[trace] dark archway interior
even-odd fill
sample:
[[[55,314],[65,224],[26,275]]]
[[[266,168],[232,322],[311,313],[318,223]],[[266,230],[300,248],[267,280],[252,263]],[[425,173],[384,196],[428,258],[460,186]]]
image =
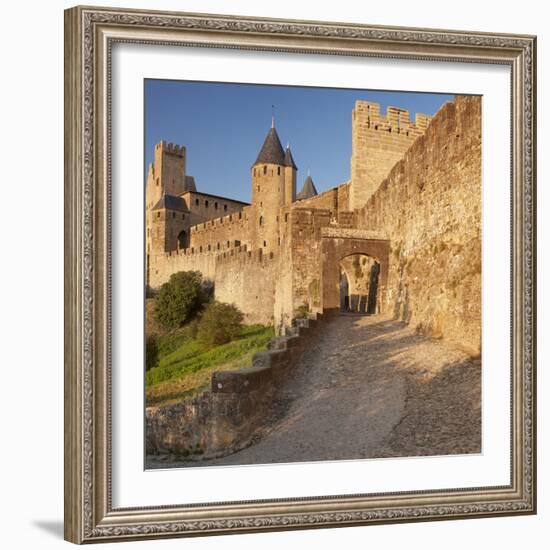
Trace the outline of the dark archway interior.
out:
[[[349,311],[349,283],[345,271],[341,271],[340,278],[340,307],[341,311]]]
[[[380,268],[380,264],[376,259],[365,254],[350,254],[340,261],[340,307],[341,311],[347,311],[351,312],[373,314],[377,312],[377,299]]]
[[[188,235],[186,231],[182,230],[178,235],[178,248],[180,249],[184,249],[188,247]]]

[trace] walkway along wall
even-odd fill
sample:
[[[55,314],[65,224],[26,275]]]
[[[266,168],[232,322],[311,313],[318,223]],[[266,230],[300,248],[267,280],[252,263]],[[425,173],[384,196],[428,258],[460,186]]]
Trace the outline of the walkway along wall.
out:
[[[402,160],[393,169],[364,207],[357,211],[357,226],[375,230],[383,229],[391,243],[391,250],[384,310],[393,312],[395,316],[412,324],[428,335],[447,338],[476,354],[480,352],[481,316],[481,97],[458,96],[454,103],[447,103],[432,121],[424,135],[418,138]]]

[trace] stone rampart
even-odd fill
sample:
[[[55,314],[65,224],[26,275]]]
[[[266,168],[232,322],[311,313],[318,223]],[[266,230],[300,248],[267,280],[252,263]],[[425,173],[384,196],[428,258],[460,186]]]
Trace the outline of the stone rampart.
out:
[[[217,250],[198,252],[200,251],[189,248],[166,253],[162,253],[156,256],[152,260],[152,266],[149,277],[149,283],[152,289],[158,289],[163,283],[167,282],[172,274],[181,271],[200,271],[204,279],[215,280]]]
[[[244,207],[241,211],[214,218],[191,227],[189,248],[197,251],[226,250],[242,244],[248,244],[250,247],[250,239],[247,238],[249,225],[249,218],[252,207]]]
[[[255,324],[274,325],[274,309],[275,289],[279,265],[279,257],[272,253],[264,253],[261,248],[253,251],[240,247],[223,253],[217,256],[215,275],[215,296],[217,300],[236,305],[244,314],[244,321],[248,324]]]
[[[199,252],[192,248],[167,253],[156,259],[151,275],[151,287],[157,288],[167,281],[171,274],[181,271],[200,271],[205,279],[214,282],[214,297],[219,301],[236,305],[244,314],[245,323],[273,325],[274,321],[275,288],[279,266],[279,257],[273,253],[264,253],[261,248],[253,251],[242,245],[221,251],[216,249]]]
[[[365,206],[357,212],[357,222],[360,227],[376,231],[382,228],[391,242],[388,282],[384,308],[428,335],[446,337],[476,354],[480,352],[481,316],[481,98],[473,96],[458,96],[455,102],[444,105],[432,121],[424,135],[418,138],[401,161],[397,163]]]

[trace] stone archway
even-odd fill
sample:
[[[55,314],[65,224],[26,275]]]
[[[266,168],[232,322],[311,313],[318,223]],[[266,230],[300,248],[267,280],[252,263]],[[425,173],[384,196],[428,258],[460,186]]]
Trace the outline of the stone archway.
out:
[[[321,303],[322,310],[339,310],[341,305],[340,279],[341,275],[341,262],[347,257],[357,255],[363,255],[374,259],[377,266],[373,275],[376,279],[376,292],[367,296],[366,308],[372,312],[377,310],[377,302],[380,303],[384,296],[387,283],[390,243],[388,239],[373,238],[372,232],[357,230],[348,230],[344,229],[339,231],[332,230],[322,235],[321,250]]]
[[[372,314],[377,312],[378,278],[379,280],[380,265],[377,259],[367,255],[358,253],[343,258],[340,262],[340,310],[345,311],[366,314]]]

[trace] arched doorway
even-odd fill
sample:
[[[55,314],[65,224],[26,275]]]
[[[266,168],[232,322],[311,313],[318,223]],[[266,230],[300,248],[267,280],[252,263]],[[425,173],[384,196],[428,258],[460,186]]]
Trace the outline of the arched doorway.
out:
[[[377,259],[365,254],[351,254],[340,260],[340,309],[343,311],[372,314],[377,312],[377,304],[378,282],[380,270],[380,264]]]
[[[389,240],[372,238],[369,232],[365,232],[365,238],[360,237],[361,230],[354,230],[354,235],[350,236],[342,229],[342,236],[334,229],[330,235],[324,236],[322,240],[321,261],[321,296],[320,311],[340,310],[346,303],[346,295],[349,310],[367,313],[374,313],[383,310],[383,306],[387,281],[390,244]],[[362,291],[353,290],[358,286]],[[341,273],[346,275],[345,281]],[[358,276],[361,271],[362,278]]]
[[[184,249],[188,248],[189,245],[188,240],[188,236],[187,231],[183,230],[178,234],[178,249]]]

